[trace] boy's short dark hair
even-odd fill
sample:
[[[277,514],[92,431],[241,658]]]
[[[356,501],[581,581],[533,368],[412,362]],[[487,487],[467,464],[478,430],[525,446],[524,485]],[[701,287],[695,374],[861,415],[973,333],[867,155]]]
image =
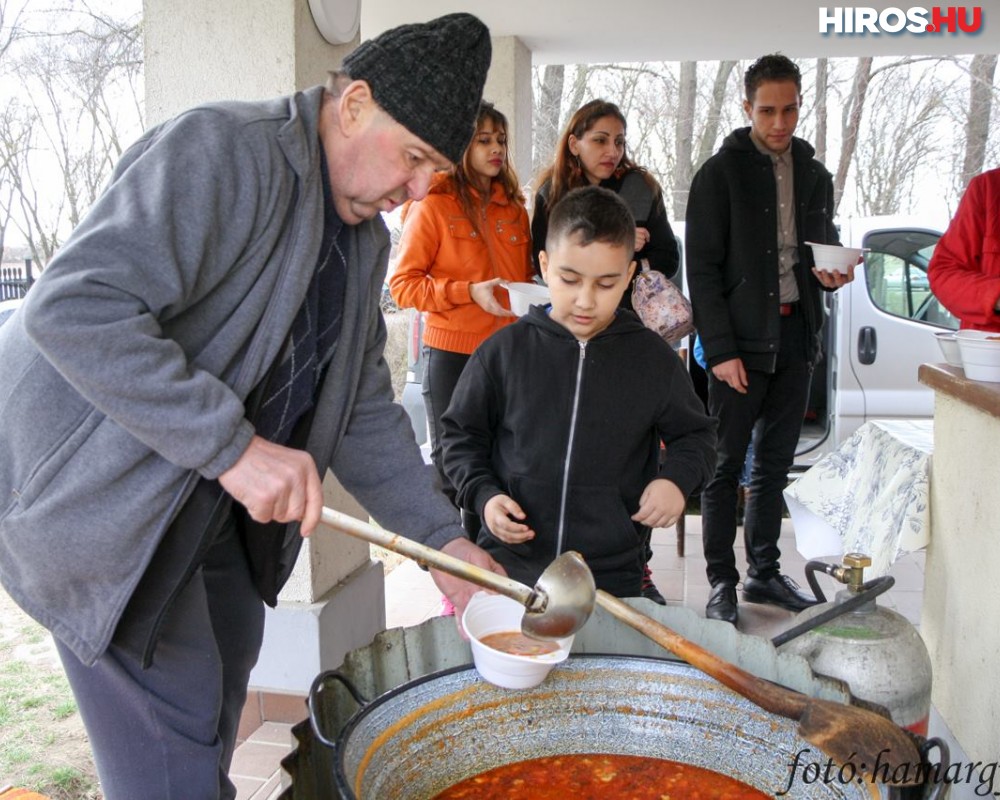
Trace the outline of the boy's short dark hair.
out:
[[[545,248],[549,249],[561,239],[575,236],[579,245],[587,246],[596,241],[615,246],[625,246],[633,255],[635,242],[635,223],[629,207],[617,194],[607,189],[596,186],[588,186],[572,190],[556,203],[549,215]]]
[[[797,90],[801,95],[801,74],[799,68],[792,60],[781,54],[770,54],[761,57],[751,64],[744,74],[744,86],[746,99],[752,103],[757,89],[763,82],[784,81],[791,81],[795,83]]]

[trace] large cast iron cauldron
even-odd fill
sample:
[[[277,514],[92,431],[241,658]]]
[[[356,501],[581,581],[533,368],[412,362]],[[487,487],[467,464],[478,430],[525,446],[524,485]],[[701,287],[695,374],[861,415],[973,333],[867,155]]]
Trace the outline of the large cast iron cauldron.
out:
[[[334,748],[334,783],[339,797],[364,800],[425,800],[458,781],[504,763],[553,754],[599,752],[639,755],[675,760],[723,772],[774,796],[783,791],[789,800],[840,798],[942,798],[944,786],[928,785],[905,791],[859,782],[851,767],[830,770],[833,779],[825,783],[826,757],[797,735],[795,723],[767,713],[686,664],[631,656],[573,656],[534,689],[514,691],[499,689],[481,680],[473,668],[461,667],[430,675],[393,689],[357,711],[333,742],[322,732],[322,697],[343,680],[334,672],[317,677],[310,700],[311,718],[316,738]],[[799,766],[792,777],[790,766],[797,758]]]

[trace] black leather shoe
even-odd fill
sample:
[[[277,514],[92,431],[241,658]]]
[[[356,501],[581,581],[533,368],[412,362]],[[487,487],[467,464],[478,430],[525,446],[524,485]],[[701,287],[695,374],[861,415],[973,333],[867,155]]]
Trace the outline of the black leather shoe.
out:
[[[644,570],[641,587],[641,593],[642,597],[649,599],[662,606],[666,606],[667,602],[665,598],[653,582],[650,569],[647,565]]]
[[[706,608],[706,618],[724,621],[736,625],[738,617],[737,601],[735,585],[721,583],[712,588]]]
[[[744,580],[742,593],[743,599],[749,602],[771,604],[794,612],[798,612],[817,604],[818,600],[802,592],[796,582],[786,575],[776,575],[764,581],[758,578],[748,577]]]

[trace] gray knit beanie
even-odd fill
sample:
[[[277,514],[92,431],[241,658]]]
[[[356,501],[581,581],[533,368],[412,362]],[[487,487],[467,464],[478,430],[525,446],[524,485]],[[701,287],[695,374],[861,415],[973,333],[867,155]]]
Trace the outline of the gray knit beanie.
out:
[[[491,42],[488,28],[476,17],[467,13],[452,13],[424,23],[399,26],[363,43],[343,60],[343,69],[352,79],[367,81],[377,103],[398,122],[453,162],[459,162],[474,133],[474,126],[491,57]]]

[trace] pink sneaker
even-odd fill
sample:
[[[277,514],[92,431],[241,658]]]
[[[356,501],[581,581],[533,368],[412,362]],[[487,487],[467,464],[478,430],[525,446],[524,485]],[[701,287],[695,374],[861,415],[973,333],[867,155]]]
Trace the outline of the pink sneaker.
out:
[[[455,616],[456,612],[456,608],[453,604],[447,597],[442,595],[441,602],[441,609],[440,616]]]

